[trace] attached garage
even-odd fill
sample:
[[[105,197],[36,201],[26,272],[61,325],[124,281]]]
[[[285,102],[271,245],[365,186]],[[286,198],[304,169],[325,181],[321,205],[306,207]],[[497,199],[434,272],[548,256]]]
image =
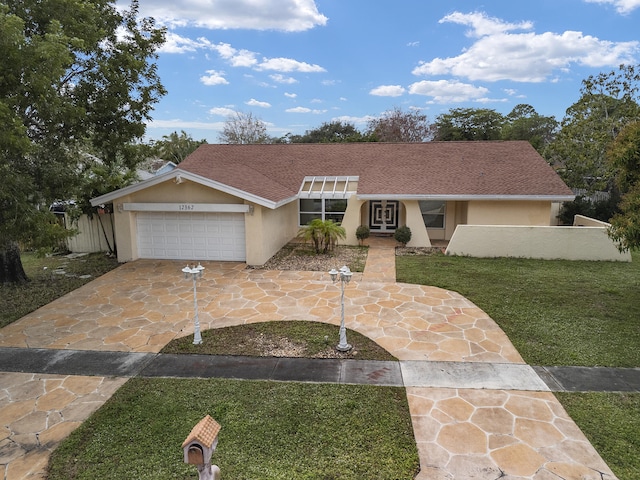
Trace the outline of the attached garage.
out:
[[[245,221],[243,213],[214,212],[137,212],[137,242],[139,258],[158,259],[238,261],[246,261],[245,234]]]

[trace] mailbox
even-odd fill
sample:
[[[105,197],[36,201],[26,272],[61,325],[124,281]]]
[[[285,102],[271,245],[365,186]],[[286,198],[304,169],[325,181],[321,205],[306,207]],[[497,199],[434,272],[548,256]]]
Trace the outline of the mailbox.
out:
[[[211,458],[218,442],[218,434],[221,427],[211,416],[207,415],[193,428],[182,444],[184,455],[184,462],[188,464],[192,464],[197,466],[200,480],[218,480],[220,477],[220,469],[215,465],[211,465]]]

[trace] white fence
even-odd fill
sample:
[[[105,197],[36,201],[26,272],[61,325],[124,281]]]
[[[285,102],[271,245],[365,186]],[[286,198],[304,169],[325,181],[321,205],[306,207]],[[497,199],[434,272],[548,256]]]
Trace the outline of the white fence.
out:
[[[109,247],[107,243],[107,239],[113,249],[114,238],[112,224],[112,218],[113,214],[106,213],[104,214],[96,214],[90,219],[87,215],[82,215],[77,222],[72,224],[71,220],[65,213],[65,223],[68,228],[74,228],[78,230],[78,234],[67,239],[67,246],[72,253],[80,253],[105,252],[109,251]],[[102,228],[101,223],[104,227],[104,233]]]
[[[503,226],[459,225],[456,229],[446,250],[446,254],[477,257],[508,257],[579,260],[620,261],[631,262],[630,252],[621,253],[607,234],[606,223],[595,221],[582,217],[578,224],[594,226]]]

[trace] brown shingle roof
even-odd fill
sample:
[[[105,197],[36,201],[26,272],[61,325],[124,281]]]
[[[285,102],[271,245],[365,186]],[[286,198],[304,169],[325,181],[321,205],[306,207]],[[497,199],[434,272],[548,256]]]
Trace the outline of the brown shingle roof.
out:
[[[282,201],[296,196],[305,176],[359,176],[358,195],[404,196],[501,197],[509,196],[554,197],[571,196],[572,192],[541,156],[525,141],[494,142],[437,142],[393,144],[387,143],[285,144],[266,145],[202,145],[179,165],[179,169],[189,172],[274,202]]]

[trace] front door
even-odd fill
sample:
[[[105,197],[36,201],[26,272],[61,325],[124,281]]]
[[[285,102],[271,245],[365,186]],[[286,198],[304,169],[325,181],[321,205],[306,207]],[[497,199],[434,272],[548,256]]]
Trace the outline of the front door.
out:
[[[370,201],[370,230],[378,232],[392,232],[396,230],[398,226],[398,216],[399,202],[397,201],[385,200]]]

